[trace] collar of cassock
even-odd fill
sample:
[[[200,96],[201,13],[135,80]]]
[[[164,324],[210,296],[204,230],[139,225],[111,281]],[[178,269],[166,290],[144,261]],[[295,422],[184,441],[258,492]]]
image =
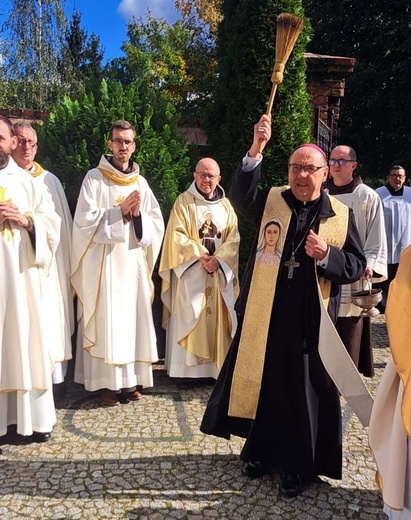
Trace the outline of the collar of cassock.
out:
[[[195,183],[194,186],[196,190],[200,195],[204,197],[204,199],[210,202],[211,201],[216,201],[221,199],[224,198],[224,193],[222,189],[218,184],[216,187],[213,195],[211,198],[207,198],[207,195],[200,190]]]
[[[386,187],[392,196],[402,196],[404,191],[404,186],[401,186],[401,188],[397,190],[396,190],[388,183],[387,182]]]

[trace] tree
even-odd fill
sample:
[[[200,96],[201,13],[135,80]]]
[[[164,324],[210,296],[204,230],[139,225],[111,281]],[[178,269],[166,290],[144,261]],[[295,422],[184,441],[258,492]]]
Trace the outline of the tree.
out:
[[[101,46],[100,38],[93,33],[90,36],[81,26],[81,13],[75,9],[66,31],[59,61],[59,70],[66,94],[70,96],[76,96],[83,92],[88,81],[102,78],[104,70],[102,63],[104,55],[104,51]]]
[[[220,26],[218,45],[219,74],[212,107],[207,119],[207,134],[213,151],[223,167],[223,172],[232,172],[247,149],[252,138],[252,125],[265,112],[271,88],[271,75],[274,63],[275,49],[276,18],[279,13],[286,12],[302,16],[303,12],[300,0],[223,0],[222,8],[223,19]],[[289,154],[296,145],[311,140],[310,129],[311,109],[305,83],[305,60],[303,54],[310,35],[310,28],[308,23],[297,42],[286,67],[283,83],[279,85],[273,113],[273,136],[272,141],[265,150],[265,169],[264,184],[271,185],[283,182],[287,171],[286,165]]]
[[[115,82],[102,80],[99,87],[87,92],[77,100],[65,97],[61,104],[57,105],[43,125],[37,127],[40,145],[38,158],[41,163],[59,176],[65,188],[72,209],[74,209],[78,193],[84,174],[91,168],[98,164],[101,154],[105,151],[109,127],[116,119],[126,119],[134,125],[137,131],[137,147],[136,160],[140,164],[141,172],[148,180],[160,203],[164,216],[168,215],[170,208],[176,197],[186,186],[189,181],[189,160],[187,154],[187,148],[177,127],[177,117],[175,109],[171,103],[165,101],[142,81],[124,87]]]
[[[411,124],[406,108],[411,102],[411,93],[409,87],[411,80],[411,57],[409,51],[411,40],[409,21],[411,8],[408,2],[401,0],[392,3],[382,0],[365,3],[355,0],[336,3],[331,0],[326,0],[319,4],[312,0],[304,0],[304,4],[315,28],[315,34],[309,48],[313,52],[356,57],[357,63],[354,72],[346,78],[345,100],[342,105],[340,120],[341,135],[339,142],[349,144],[355,148],[361,161],[363,174],[369,177],[382,177],[386,172],[390,164],[395,162],[407,164],[411,163],[411,148],[410,144]]]
[[[112,61],[109,68],[109,76],[125,85],[144,78],[147,84],[159,91],[164,98],[173,102],[183,117],[198,117],[202,114],[210,96],[214,79],[214,75],[211,64],[213,55],[209,43],[203,41],[196,30],[179,21],[170,26],[166,21],[156,19],[148,13],[146,21],[134,19],[129,23],[127,33],[128,39],[124,44],[122,48],[126,56]]]
[[[175,7],[181,14],[184,21],[189,27],[199,29],[204,36],[215,42],[217,35],[219,25],[222,19],[221,6],[223,0],[175,0]]]
[[[58,96],[59,84],[57,69],[58,56],[61,45],[61,35],[65,33],[66,19],[59,0],[10,0],[10,13],[4,27],[5,38],[1,41],[0,53],[3,57],[7,81],[15,82],[17,99],[19,104],[15,108],[23,108],[44,109],[49,108]]]

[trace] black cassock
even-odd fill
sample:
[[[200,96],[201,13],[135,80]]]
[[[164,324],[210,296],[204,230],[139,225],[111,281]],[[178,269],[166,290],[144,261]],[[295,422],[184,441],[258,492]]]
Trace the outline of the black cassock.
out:
[[[289,189],[282,194],[292,211],[292,216],[283,249],[269,328],[260,395],[255,420],[231,417],[227,414],[232,380],[242,328],[242,324],[255,258],[258,233],[254,242],[236,305],[239,321],[237,331],[208,403],[200,429],[205,433],[227,438],[232,434],[247,438],[240,457],[245,461],[259,461],[268,466],[309,478],[315,475],[324,475],[338,480],[342,476],[342,435],[340,401],[338,391],[324,367],[318,353],[318,341],[320,317],[320,306],[315,272],[332,282],[330,301],[328,311],[334,323],[337,317],[339,300],[339,285],[353,282],[359,279],[365,270],[366,262],[352,211],[349,211],[349,228],[346,241],[341,251],[331,246],[327,269],[316,266],[315,260],[305,255],[304,244],[309,228],[317,232],[320,218],[330,218],[334,215],[329,198],[323,190],[316,201],[304,204],[296,199]],[[229,197],[236,211],[259,228],[269,189],[258,190],[259,166],[252,172],[244,172],[239,168],[235,174]],[[289,278],[289,268],[284,265],[301,242],[295,253],[295,261],[299,263]]]

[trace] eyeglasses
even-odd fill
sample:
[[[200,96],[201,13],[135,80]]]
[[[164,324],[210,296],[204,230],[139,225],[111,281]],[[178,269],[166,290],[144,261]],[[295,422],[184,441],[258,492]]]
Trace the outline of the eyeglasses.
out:
[[[339,159],[329,159],[329,165],[331,166],[335,166],[337,163],[339,166],[343,166],[348,162],[355,162],[357,161],[353,160],[341,158]]]
[[[401,179],[406,176],[404,175],[406,174],[399,174],[393,173],[389,175],[391,176],[389,177]]]
[[[117,146],[121,146],[127,148],[129,148],[133,143],[134,145],[134,141],[130,140],[126,140],[118,138],[116,138],[111,141]]]
[[[219,175],[215,175],[209,174],[202,172],[196,172],[198,171],[194,172],[204,180],[207,180],[214,181],[214,180],[219,178],[220,177]]]
[[[292,163],[288,165],[288,167],[292,174],[298,174],[304,171],[310,175],[313,174],[322,168],[326,167],[326,165],[319,166],[311,165],[305,165],[305,166],[294,163]]]
[[[26,146],[30,148],[32,148],[37,145],[37,142],[32,140],[24,139],[18,139],[18,144],[21,146]]]

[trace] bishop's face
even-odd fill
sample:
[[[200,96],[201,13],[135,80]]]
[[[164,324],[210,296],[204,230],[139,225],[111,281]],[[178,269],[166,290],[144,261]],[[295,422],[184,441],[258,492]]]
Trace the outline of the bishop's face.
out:
[[[289,159],[289,169],[288,174],[289,184],[292,192],[297,199],[304,202],[316,200],[320,195],[322,186],[327,177],[328,169],[324,155],[319,151],[309,147],[303,147],[296,150]]]

